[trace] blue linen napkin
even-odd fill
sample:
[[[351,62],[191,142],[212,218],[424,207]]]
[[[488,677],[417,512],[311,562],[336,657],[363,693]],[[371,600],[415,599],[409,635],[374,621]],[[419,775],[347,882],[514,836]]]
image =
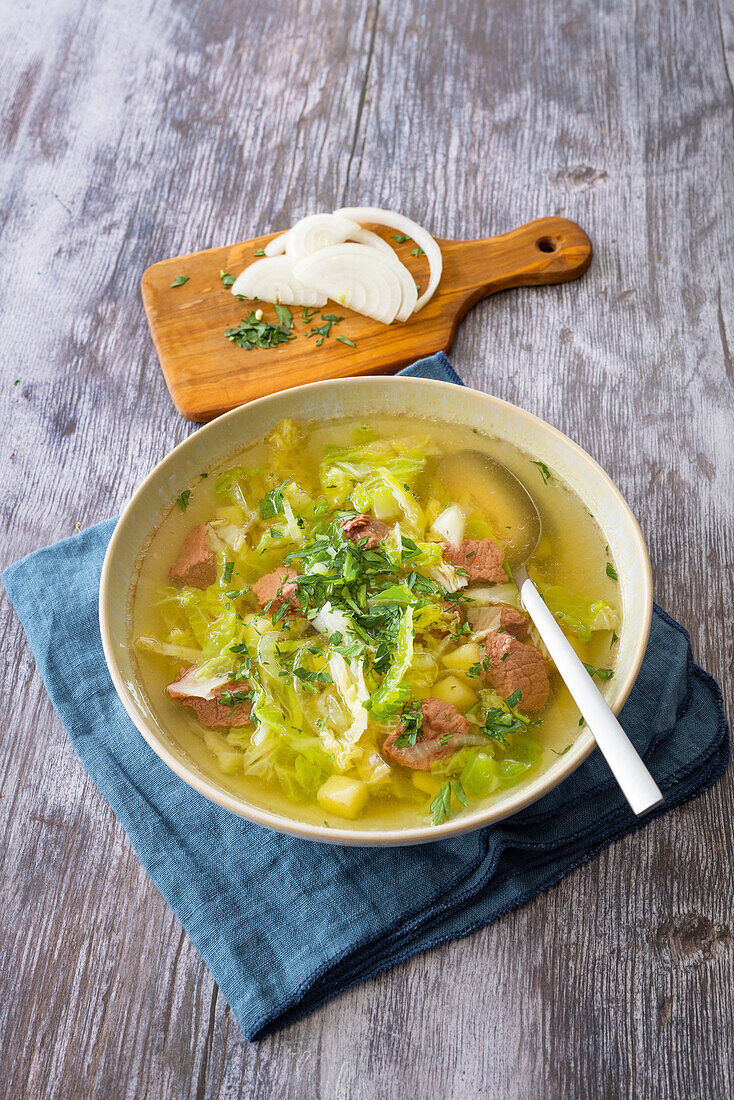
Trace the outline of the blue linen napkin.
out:
[[[566,781],[535,804],[499,825],[438,843],[408,848],[352,848],[317,844],[281,835],[248,823],[205,799],[175,776],[144,742],[119,702],[105,666],[98,626],[98,587],[103,557],[116,520],[108,520],[10,566],[1,577],[24,627],[50,697],[84,766],[124,827],[139,859],[207,963],[249,1040],[257,1039],[304,1014],[342,990],[438,943],[470,933],[550,886],[613,840],[639,827],[597,751]],[[622,724],[642,754],[666,797],[665,804],[645,821],[705,791],[725,770],[729,752],[728,729],[717,683],[694,663],[686,630],[656,607],[648,646],[639,677],[621,715]],[[402,373],[462,383],[443,354],[416,363]]]

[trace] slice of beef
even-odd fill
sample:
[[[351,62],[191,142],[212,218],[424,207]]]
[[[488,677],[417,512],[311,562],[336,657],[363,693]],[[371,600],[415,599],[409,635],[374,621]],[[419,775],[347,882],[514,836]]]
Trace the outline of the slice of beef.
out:
[[[195,666],[181,669],[178,677],[166,687],[166,691],[172,699],[193,709],[200,723],[208,728],[243,726],[251,721],[252,704],[249,699],[236,702],[232,705],[222,702],[220,696],[228,690],[234,697],[238,693],[247,693],[251,689],[247,682],[229,681],[212,688],[209,698],[188,694],[185,689],[179,691],[176,686],[189,675]]]
[[[472,607],[469,603],[466,607],[466,617],[475,633],[486,630],[503,632],[511,635],[521,640],[527,636],[529,625],[528,620],[524,614],[511,606],[499,604],[476,607]]]
[[[177,586],[189,586],[204,590],[215,581],[217,576],[216,561],[216,554],[211,545],[210,530],[207,524],[201,524],[194,528],[185,538],[176,561],[169,571],[170,578]]]
[[[340,525],[344,537],[357,544],[366,538],[365,549],[374,549],[384,540],[389,531],[389,527],[375,518],[367,514],[359,514],[352,518],[343,521]]]
[[[465,540],[458,548],[448,543],[442,544],[444,560],[457,568],[466,570],[470,582],[503,583],[509,580],[503,566],[505,553],[491,538]]]
[[[428,771],[434,762],[445,759],[465,743],[470,727],[469,723],[453,704],[443,702],[433,696],[422,701],[421,710],[423,718],[421,730],[414,746],[397,746],[396,742],[405,729],[403,723],[386,738],[383,747],[383,752],[394,761],[414,770]],[[445,744],[439,739],[447,737]]]
[[[542,709],[548,700],[550,688],[547,670],[542,654],[534,645],[520,641],[510,634],[493,631],[487,637],[485,643],[488,665],[483,675],[498,694],[506,698],[519,688],[522,694],[516,708],[525,713]]]
[[[252,589],[260,604],[261,608],[267,608],[269,612],[275,612],[286,600],[294,610],[299,607],[297,596],[297,585],[293,583],[298,574],[295,569],[288,567],[280,567],[274,571],[265,575],[253,584]]]

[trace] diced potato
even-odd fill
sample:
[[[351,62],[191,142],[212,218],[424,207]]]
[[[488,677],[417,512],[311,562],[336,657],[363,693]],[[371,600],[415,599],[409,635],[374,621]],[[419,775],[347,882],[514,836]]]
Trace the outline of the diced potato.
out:
[[[235,775],[243,769],[243,754],[239,751],[230,747],[222,736],[212,731],[206,730],[204,736],[206,745],[216,756],[220,770],[227,775]]]
[[[442,778],[435,776],[428,772],[420,771],[412,772],[412,782],[417,788],[431,796],[436,796],[442,783]]]
[[[454,650],[447,653],[441,658],[441,663],[446,667],[454,671],[467,672],[471,666],[479,662],[481,654],[479,644],[469,642],[462,645]]]
[[[225,521],[236,526],[242,526],[245,520],[244,510],[239,506],[235,505],[233,506],[220,506],[215,509],[215,513],[216,519]]]
[[[319,805],[325,812],[349,819],[353,819],[357,817],[365,806],[368,795],[367,786],[362,780],[335,775],[330,777],[319,789],[316,796]]]
[[[439,681],[433,688],[431,694],[443,702],[448,702],[454,704],[460,712],[464,713],[477,703],[477,693],[455,675],[450,675]]]

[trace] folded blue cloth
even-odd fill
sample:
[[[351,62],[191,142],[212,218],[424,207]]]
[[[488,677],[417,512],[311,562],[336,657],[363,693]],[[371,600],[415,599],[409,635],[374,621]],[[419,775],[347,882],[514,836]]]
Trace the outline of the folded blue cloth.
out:
[[[550,886],[605,845],[638,827],[597,751],[561,785],[531,807],[496,826],[434,844],[404,848],[352,848],[315,844],[264,830],[207,801],[173,774],[143,741],[118,700],[105,665],[98,628],[98,586],[103,557],[116,521],[111,519],[10,566],[2,578],[26,632],[47,690],[82,762],[120,820],[143,866],[176,914],[212,972],[248,1038],[253,1040],[295,1019],[346,988],[429,947],[481,927]],[[717,683],[693,663],[687,632],[656,607],[645,662],[620,719],[664,792],[666,804],[646,820],[704,791],[721,775],[728,758],[728,730]],[[461,382],[443,354],[415,364],[403,373]]]

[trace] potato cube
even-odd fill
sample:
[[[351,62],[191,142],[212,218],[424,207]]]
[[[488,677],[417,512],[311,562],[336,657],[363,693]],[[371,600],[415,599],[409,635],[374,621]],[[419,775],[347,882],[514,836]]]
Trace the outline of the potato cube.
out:
[[[420,790],[433,797],[437,794],[443,780],[439,777],[423,771],[416,771],[411,776],[413,784]]]
[[[446,667],[452,670],[467,673],[470,667],[480,661],[481,653],[479,645],[475,643],[470,642],[462,645],[444,655],[441,659],[442,664]]]
[[[453,674],[444,678],[434,685],[431,694],[443,702],[452,703],[460,712],[464,713],[477,703],[477,695],[466,683]]]
[[[366,784],[361,780],[333,774],[317,791],[317,801],[323,810],[336,816],[353,819],[359,815],[366,804],[368,793]]]

